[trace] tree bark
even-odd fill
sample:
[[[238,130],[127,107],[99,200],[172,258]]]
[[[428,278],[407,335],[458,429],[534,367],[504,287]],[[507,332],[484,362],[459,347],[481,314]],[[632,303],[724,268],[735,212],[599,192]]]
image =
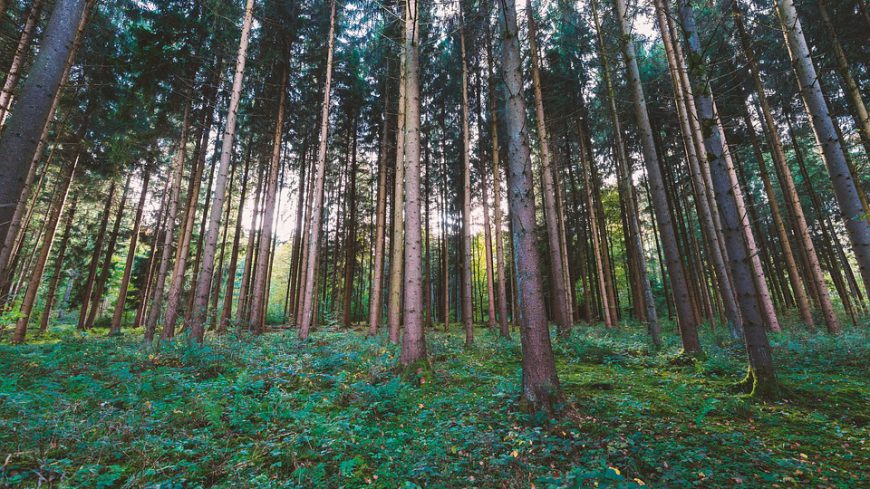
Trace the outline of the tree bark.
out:
[[[2,127],[11,108],[13,96],[13,92],[20,78],[25,56],[27,56],[33,37],[34,26],[38,23],[41,12],[42,0],[34,0],[29,9],[23,29],[10,66],[7,72],[3,87],[0,91],[0,127]],[[64,77],[61,77],[62,84]]]
[[[536,411],[552,412],[560,396],[560,389],[550,339],[536,239],[535,202],[523,88],[515,0],[499,0],[502,35],[502,71],[506,92],[506,128],[509,169],[509,194],[517,278],[517,294],[522,350],[522,398]]]
[[[214,269],[214,261],[221,224],[221,217],[226,191],[228,171],[233,150],[237,119],[237,115],[241,94],[253,15],[254,0],[247,0],[246,5],[231,94],[223,140],[217,178],[210,210],[208,215],[209,221],[207,237],[203,244],[202,265],[197,275],[193,306],[191,310],[190,329],[190,338],[201,344],[204,338],[208,301]]]
[[[797,13],[793,0],[776,0],[776,6],[783,32],[805,107],[810,116],[817,142],[821,147],[824,160],[831,178],[836,198],[847,230],[863,281],[865,290],[870,294],[870,217],[866,213],[861,200],[858,187],[851,174],[837,131],[825,100]]]
[[[77,196],[75,196],[69,208],[64,229],[55,260],[54,268],[49,286],[44,297],[44,304],[41,317],[39,331],[41,335],[47,330],[56,296],[57,290],[63,270],[65,255],[77,207]]]
[[[0,154],[5,155],[0,161],[0,242],[4,242],[18,201],[26,185],[26,177],[38,146],[42,130],[49,118],[54,99],[60,87],[67,62],[74,45],[78,28],[85,9],[86,0],[58,0],[45,30],[38,54],[22,89],[19,101],[0,139]]]
[[[38,291],[49,254],[50,254],[57,226],[63,211],[68,193],[76,174],[76,169],[82,149],[80,147],[73,161],[64,166],[60,174],[55,198],[46,221],[46,230],[39,253],[36,260],[34,268],[30,273],[27,289],[19,309],[19,317],[12,340],[13,345],[25,342],[26,333],[31,314],[36,301]]]
[[[183,171],[189,126],[189,119],[190,105],[188,104],[185,108],[179,140],[173,164],[170,186],[168,191],[169,197],[166,218],[163,231],[164,235],[163,247],[156,282],[153,289],[149,313],[146,319],[145,330],[145,343],[150,344],[153,340],[154,334],[162,309],[165,284],[169,266],[172,256],[174,238],[173,234],[177,215],[179,197],[183,176]]]
[[[561,334],[571,329],[572,321],[570,294],[565,279],[564,269],[568,265],[561,260],[563,256],[559,231],[560,230],[552,165],[552,158],[544,108],[537,41],[537,28],[532,7],[531,0],[526,0],[526,4],[531,61],[531,74],[532,78],[537,130],[541,164],[541,174],[543,201],[550,260],[550,268],[553,291],[554,318]]]
[[[135,258],[143,212],[150,181],[150,168],[146,167],[143,174],[142,186],[131,233],[130,242],[129,246],[123,274],[119,287],[119,293],[111,325],[111,334],[114,335],[120,334],[126,299],[129,283],[131,278],[132,268]]]
[[[401,323],[402,301],[402,293],[401,288],[402,282],[404,247],[404,229],[403,224],[405,164],[404,147],[406,116],[406,53],[403,49],[400,55],[400,67],[395,164],[393,197],[391,250],[389,283],[387,305],[388,334],[390,343],[398,343]]]
[[[405,220],[404,266],[403,331],[400,364],[407,368],[427,360],[423,319],[422,252],[420,178],[420,72],[419,49],[419,9],[417,0],[406,0],[404,36],[405,58],[405,134],[404,143],[405,165]]]
[[[331,97],[332,76],[334,53],[336,14],[336,0],[330,0],[330,20],[325,77],[320,119],[319,147],[318,151],[316,176],[311,190],[312,194],[312,211],[310,217],[310,233],[308,237],[308,266],[305,272],[305,283],[303,291],[301,318],[299,330],[299,337],[303,339],[307,338],[311,331],[314,312],[315,285],[318,260],[323,203],[324,184],[327,161],[327,152],[329,128],[329,116]]]

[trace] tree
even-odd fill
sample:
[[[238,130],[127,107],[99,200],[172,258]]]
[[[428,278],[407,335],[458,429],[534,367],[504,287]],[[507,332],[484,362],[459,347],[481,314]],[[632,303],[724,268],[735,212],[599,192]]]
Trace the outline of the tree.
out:
[[[27,173],[37,147],[42,129],[49,117],[54,98],[61,85],[66,63],[73,48],[77,31],[85,8],[86,0],[58,0],[45,30],[39,51],[22,90],[20,98],[0,140],[0,154],[4,155],[0,162],[0,243],[5,241],[16,205],[24,188]]]
[[[209,216],[209,224],[202,257],[202,265],[197,276],[190,322],[190,335],[194,341],[200,343],[204,340],[206,313],[214,268],[214,262],[221,217],[225,198],[229,165],[232,154],[236,129],[237,113],[240,101],[251,28],[253,20],[254,0],[247,0],[246,4],[229,105],[222,143],[221,154]]]
[[[551,346],[536,239],[535,204],[534,188],[531,176],[531,161],[526,119],[526,108],[523,93],[515,0],[499,0],[502,62],[502,75],[505,85],[505,107],[508,166],[508,195],[513,235],[520,331],[523,356],[522,361],[522,397],[534,410],[552,412],[561,394]]]

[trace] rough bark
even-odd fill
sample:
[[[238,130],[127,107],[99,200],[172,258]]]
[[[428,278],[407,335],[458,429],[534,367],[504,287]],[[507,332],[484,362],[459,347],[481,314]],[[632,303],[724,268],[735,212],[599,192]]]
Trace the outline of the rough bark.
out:
[[[49,117],[53,102],[61,84],[67,61],[75,43],[76,34],[85,8],[86,0],[57,0],[40,45],[40,49],[22,89],[16,109],[12,114],[0,140],[0,154],[5,155],[0,161],[0,242],[4,242],[18,201],[25,187],[26,178],[40,139],[40,135]]]
[[[329,112],[330,108],[335,35],[336,11],[336,0],[330,0],[330,25],[329,29],[325,79],[324,83],[320,119],[319,146],[316,164],[316,176],[311,189],[312,195],[312,211],[310,217],[310,232],[308,236],[308,266],[305,272],[305,282],[303,292],[301,318],[299,329],[299,338],[306,339],[311,331],[314,313],[315,283],[318,261],[323,203],[324,184],[327,161],[327,151],[329,128]]]
[[[26,292],[19,308],[19,314],[12,340],[13,344],[24,343],[31,314],[36,301],[38,291],[49,254],[51,250],[58,223],[62,214],[68,193],[74,179],[80,155],[78,153],[73,161],[65,165],[60,174],[57,188],[55,192],[55,198],[46,221],[46,228],[42,243],[33,269],[31,270]]]
[[[466,346],[472,345],[474,337],[472,289],[472,251],[471,210],[471,141],[469,120],[468,73],[464,29],[460,29],[459,35],[460,41],[461,66],[462,77],[461,81],[462,119],[462,137],[463,143],[462,158],[463,162],[462,183],[462,287],[461,293],[462,301],[462,321],[465,332],[465,342]]]
[[[572,324],[572,315],[570,309],[570,293],[567,287],[564,270],[567,264],[562,261],[563,256],[561,245],[559,219],[557,208],[549,136],[544,108],[537,41],[536,24],[530,0],[526,0],[526,4],[531,61],[531,75],[532,79],[538,140],[541,168],[542,196],[547,234],[551,277],[553,288],[554,319],[561,333],[567,332]]]
[[[516,272],[516,283],[522,351],[522,397],[534,410],[552,412],[561,394],[550,339],[538,252],[536,242],[535,201],[526,118],[526,107],[524,98],[515,0],[499,0],[502,53],[502,73],[505,84],[505,104],[508,164],[509,198]]]
[[[227,177],[235,138],[237,115],[241,94],[253,15],[254,0],[247,0],[231,93],[223,139],[218,174],[208,217],[209,221],[207,235],[203,245],[202,264],[197,276],[190,322],[190,335],[195,342],[202,343],[204,338],[208,301],[214,269],[214,261],[220,228],[222,211],[226,195]]]
[[[184,113],[179,141],[173,163],[170,185],[168,192],[169,198],[165,223],[163,228],[164,238],[159,267],[155,284],[152,291],[150,309],[146,319],[145,330],[145,342],[149,344],[153,341],[154,334],[158,320],[162,312],[165,284],[173,249],[175,221],[176,221],[180,189],[182,181],[189,123],[190,106],[186,105]]]
[[[793,0],[776,0],[776,6],[782,28],[803,101],[810,118],[816,139],[822,150],[823,158],[832,181],[835,196],[852,245],[853,250],[863,281],[865,290],[870,294],[870,217],[865,212],[856,183],[849,169],[837,130],[826,103]]]
[[[420,71],[419,48],[419,12],[417,0],[407,0],[405,11],[404,45],[405,49],[405,136],[404,147],[406,171],[405,176],[405,225],[403,297],[403,331],[400,363],[407,368],[426,361],[426,348],[423,319],[422,249],[420,179]]]
[[[55,260],[53,272],[46,292],[44,298],[44,303],[40,321],[39,332],[43,333],[47,330],[56,297],[57,290],[63,271],[64,260],[77,207],[77,197],[74,197],[72,202],[69,207],[63,233],[59,245]]]

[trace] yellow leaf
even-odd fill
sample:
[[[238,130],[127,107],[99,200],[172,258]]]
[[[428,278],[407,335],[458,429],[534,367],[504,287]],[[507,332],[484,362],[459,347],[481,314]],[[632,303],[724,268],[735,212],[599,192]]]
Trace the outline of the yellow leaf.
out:
[[[645,482],[638,478],[634,478],[633,481],[637,483],[640,486],[644,486],[646,485]]]
[[[608,468],[612,470],[618,475],[621,475],[621,471],[617,468],[612,466]]]
[[[517,458],[519,454],[517,450],[515,450],[511,452],[511,456],[515,458]]]

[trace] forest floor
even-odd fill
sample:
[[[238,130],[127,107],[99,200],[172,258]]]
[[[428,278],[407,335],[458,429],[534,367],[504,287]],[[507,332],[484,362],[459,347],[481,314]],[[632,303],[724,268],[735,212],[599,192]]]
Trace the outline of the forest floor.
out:
[[[396,370],[398,349],[379,339],[367,339],[362,331],[321,330],[303,345],[290,330],[258,337],[209,339],[205,347],[192,350],[182,341],[145,353],[136,330],[120,338],[105,338],[99,330],[86,334],[59,325],[42,344],[0,348],[0,486],[105,487],[529,487],[868,487],[868,428],[870,414],[870,331],[853,329],[838,337],[800,332],[773,336],[776,364],[787,393],[781,401],[762,404],[732,390],[745,372],[743,349],[719,336],[704,334],[707,357],[689,366],[673,360],[679,348],[672,330],[665,350],[651,353],[641,327],[626,326],[616,331],[579,326],[570,337],[555,340],[555,346],[565,402],[558,420],[534,418],[519,410],[519,342],[503,340],[490,331],[479,330],[475,347],[466,350],[457,325],[452,334],[428,332],[432,370],[402,381]]]

